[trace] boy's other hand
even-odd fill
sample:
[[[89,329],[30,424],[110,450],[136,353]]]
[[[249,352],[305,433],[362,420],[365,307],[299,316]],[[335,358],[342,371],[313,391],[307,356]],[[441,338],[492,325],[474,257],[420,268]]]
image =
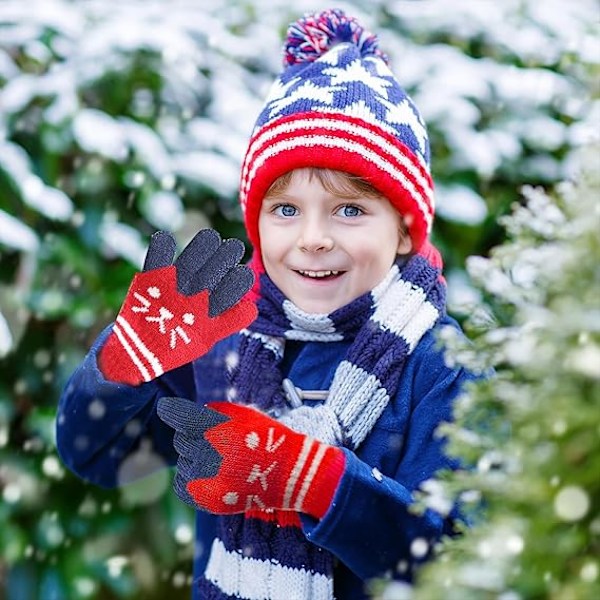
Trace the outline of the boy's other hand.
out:
[[[178,496],[186,503],[216,514],[234,514],[257,510],[281,510],[305,513],[321,519],[329,507],[344,470],[345,456],[342,450],[296,432],[259,411],[252,408],[227,402],[216,402],[203,406],[182,398],[160,398],[156,409],[161,419],[175,430],[174,446],[179,455],[173,487]]]

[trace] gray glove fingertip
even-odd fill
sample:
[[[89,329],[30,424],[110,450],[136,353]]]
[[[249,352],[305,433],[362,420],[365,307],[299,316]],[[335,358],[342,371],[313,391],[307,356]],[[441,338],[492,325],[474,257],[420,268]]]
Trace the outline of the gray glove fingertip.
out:
[[[187,490],[187,481],[183,475],[178,471],[175,476],[172,485],[173,489],[180,500],[193,507],[197,509],[197,505],[192,498]]]
[[[194,274],[190,282],[188,294],[194,294],[206,289],[212,292],[217,286],[230,269],[236,266],[244,255],[245,248],[242,242],[237,239],[233,238],[224,241],[214,254],[208,259],[201,269]]]
[[[178,290],[182,293],[188,295],[195,293],[191,288],[194,275],[204,267],[204,266],[219,248],[221,244],[221,238],[219,234],[216,230],[207,228],[200,230],[186,246],[175,261],[175,265],[177,270],[177,280]]]
[[[207,228],[199,230],[182,251],[175,262],[177,267],[192,270],[197,270],[217,251],[221,244],[221,235],[214,229]]]
[[[167,231],[158,231],[151,236],[145,258],[142,270],[145,272],[169,266],[173,263],[174,258],[177,246],[176,241],[172,234]]]
[[[175,433],[173,440],[173,446],[177,452],[180,456],[186,458],[191,459],[195,456],[194,443],[198,441],[194,437],[190,437],[186,432],[180,430]]]
[[[236,304],[252,287],[255,281],[253,272],[247,267],[243,265],[237,265],[226,274],[209,297],[209,316],[212,317],[218,316]]]
[[[245,247],[243,242],[236,238],[229,238],[224,241],[220,250],[224,253],[230,255],[232,261],[234,261],[233,264],[237,264],[241,259],[244,255],[245,251]]]
[[[184,398],[174,397],[162,397],[157,401],[156,408],[157,413],[161,420],[174,429],[179,433],[182,433],[209,446],[212,451],[212,446],[203,439],[202,435],[206,430],[228,421],[228,417],[206,406],[201,406],[195,402]]]
[[[195,430],[198,426],[198,420],[201,408],[195,402],[183,398],[173,397],[163,397],[158,400],[156,407],[158,416],[168,425],[177,431]]]

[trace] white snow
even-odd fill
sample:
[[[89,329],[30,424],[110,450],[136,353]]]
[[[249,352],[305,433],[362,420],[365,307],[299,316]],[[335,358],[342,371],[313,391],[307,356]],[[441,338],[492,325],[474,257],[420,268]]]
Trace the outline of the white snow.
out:
[[[488,212],[485,200],[471,188],[463,185],[456,184],[449,186],[438,185],[436,192],[436,210],[437,214],[448,220],[463,223],[470,225],[478,225],[484,220]]]
[[[239,165],[225,156],[209,152],[190,152],[185,154],[175,155],[172,162],[173,172],[181,176],[204,184],[224,197],[230,197],[236,193],[239,180]]]
[[[38,250],[40,244],[39,239],[33,230],[15,217],[0,209],[0,243],[11,248],[27,252],[34,252]]]
[[[433,479],[428,479],[420,484],[420,488],[424,491],[426,495],[424,499],[426,507],[446,517],[450,512],[453,506],[452,500],[448,493],[444,489],[443,485],[440,481]]]
[[[65,221],[73,214],[73,204],[69,197],[59,189],[45,185],[42,179],[34,173],[29,157],[24,149],[16,144],[0,139],[0,166],[10,177],[16,187],[20,188],[22,200],[42,214],[51,219]]]
[[[72,215],[74,211],[74,207],[70,198],[60,189],[42,184],[42,180],[35,175],[31,175],[22,183],[22,198],[33,208],[37,209],[40,213],[53,220],[67,221]]]
[[[147,247],[147,243],[143,241],[140,233],[132,227],[123,223],[113,221],[109,219],[105,219],[99,230],[100,238],[103,244],[105,254],[110,258],[117,256],[121,257],[140,269],[142,267]]]
[[[578,521],[586,516],[590,508],[590,499],[589,494],[586,490],[579,486],[573,485],[569,485],[564,487],[559,491],[554,500],[554,511],[557,517],[562,520],[568,522],[573,522]]]
[[[177,194],[167,191],[157,191],[143,200],[140,207],[146,219],[158,229],[163,229],[171,231],[176,231],[180,229],[184,223],[185,217],[184,207],[181,199]]]
[[[176,527],[175,532],[175,538],[178,543],[182,545],[187,545],[193,541],[194,533],[193,529],[186,523],[182,523]]]
[[[289,2],[278,0],[261,7],[260,18],[255,21],[232,0],[218,0],[200,8],[196,3],[182,0],[165,9],[165,2],[128,0],[114,4],[93,0],[83,3],[49,0],[25,4],[16,0],[3,2],[2,44],[23,44],[32,58],[51,67],[41,75],[18,71],[9,54],[0,50],[0,71],[10,75],[0,97],[5,115],[16,114],[37,98],[44,98],[44,121],[59,126],[72,122],[72,135],[84,151],[121,163],[132,150],[147,172],[157,179],[170,174],[174,159],[178,172],[225,196],[235,195],[241,159],[250,130],[272,76],[281,69],[280,29],[291,18]],[[560,166],[547,155],[565,142],[578,143],[593,127],[578,128],[577,118],[587,105],[573,79],[545,68],[567,50],[589,61],[597,61],[598,40],[588,19],[596,7],[592,0],[569,4],[548,0],[542,9],[534,2],[475,3],[469,0],[457,0],[449,12],[441,0],[424,3],[387,3],[375,0],[370,11],[359,2],[347,2],[347,10],[378,32],[401,84],[414,90],[414,98],[431,129],[437,130],[447,142],[455,169],[472,169],[483,178],[490,177],[508,161],[518,160],[525,144],[539,153],[523,165],[524,172],[551,180],[561,175]],[[154,128],[110,115],[82,101],[81,90],[109,72],[128,68],[131,53],[141,48],[156,56],[163,81],[163,97],[155,100],[167,109]],[[451,45],[418,43],[416,39],[436,31],[451,33],[458,41],[478,35],[485,43],[498,46],[498,58],[472,58]],[[159,106],[142,88],[135,93],[132,112],[143,117]],[[402,28],[391,30],[379,28],[375,16],[381,4],[394,14]],[[573,105],[575,122],[571,126],[550,115],[547,106],[568,110]],[[47,27],[58,33],[52,38],[52,50],[65,59],[54,63],[41,35]],[[318,1],[302,0],[293,7],[296,14],[323,7]],[[59,193],[52,201],[55,219],[67,211],[55,208],[67,199]],[[481,128],[482,108],[497,113]],[[481,217],[481,206],[466,216],[466,223]],[[205,114],[198,113],[199,99],[208,102]],[[415,33],[413,38],[399,32],[404,28]],[[526,66],[513,67],[515,56]],[[30,201],[41,211],[37,195]],[[11,176],[20,182],[18,169]]]
[[[18,68],[12,60],[9,54],[0,49],[0,78],[3,78],[5,80],[9,80],[17,76],[19,72]]]
[[[95,153],[118,162],[123,162],[127,157],[128,149],[126,136],[124,130],[116,120],[107,114],[97,109],[82,109],[76,116],[73,122],[73,134],[80,147],[90,154]]]
[[[0,311],[0,358],[6,356],[13,346],[14,342],[12,335],[5,317]],[[0,448],[3,445],[1,441],[2,436],[0,431]]]
[[[138,158],[146,167],[153,176],[158,180],[169,175],[171,171],[170,158],[163,142],[157,133],[147,126],[136,122],[130,119],[119,119],[119,123],[123,135],[127,141],[130,148],[134,151]]]
[[[446,273],[448,293],[447,298],[449,310],[453,312],[463,313],[468,314],[481,298],[481,293],[476,290],[463,270],[454,269]]]

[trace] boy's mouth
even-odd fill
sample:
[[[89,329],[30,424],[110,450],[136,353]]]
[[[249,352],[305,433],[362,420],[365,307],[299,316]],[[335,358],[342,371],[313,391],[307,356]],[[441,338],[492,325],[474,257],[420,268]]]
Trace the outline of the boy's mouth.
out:
[[[332,270],[321,270],[317,271],[309,270],[297,270],[296,272],[302,276],[309,279],[318,280],[327,280],[334,279],[338,277],[344,273],[344,271]]]

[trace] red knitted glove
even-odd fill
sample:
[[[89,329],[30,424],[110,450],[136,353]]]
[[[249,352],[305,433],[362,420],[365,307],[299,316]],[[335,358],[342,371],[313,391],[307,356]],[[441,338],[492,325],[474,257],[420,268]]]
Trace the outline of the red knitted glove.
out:
[[[161,398],[158,403],[158,413],[162,420],[175,429],[174,446],[180,455],[174,487],[181,500],[216,514],[242,513],[253,509],[295,511],[321,518],[329,508],[345,467],[345,456],[340,448],[324,444],[303,434],[298,433],[255,409],[226,402],[215,402],[202,407],[191,401],[180,398]]]
[[[244,252],[243,244],[238,239],[222,242],[216,231],[207,229],[199,232],[174,263],[175,243],[170,233],[160,232],[152,237],[143,272],[135,275],[112,330],[98,357],[99,368],[108,380],[137,385],[151,380],[170,370],[192,361],[206,353],[218,341],[240,330],[252,322],[256,315],[256,306],[248,300],[240,300],[252,285],[253,277],[248,268],[237,264]]]

